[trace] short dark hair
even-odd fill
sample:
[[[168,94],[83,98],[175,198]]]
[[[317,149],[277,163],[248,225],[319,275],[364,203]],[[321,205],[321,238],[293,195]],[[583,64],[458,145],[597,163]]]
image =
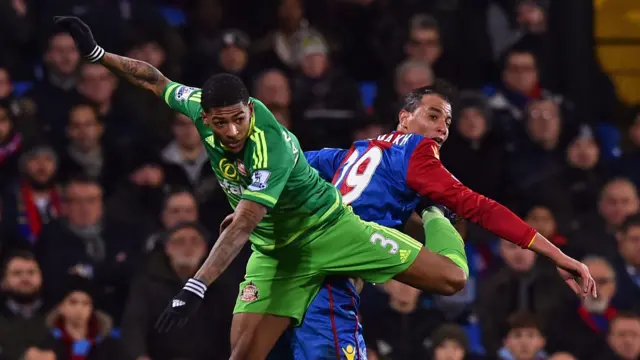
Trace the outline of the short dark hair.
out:
[[[628,319],[633,320],[640,321],[640,316],[637,312],[631,311],[619,311],[611,318],[610,323],[609,329],[611,329],[614,322],[619,319]]]
[[[520,44],[517,44],[510,47],[502,53],[498,61],[501,71],[505,70],[509,60],[512,55],[519,54],[527,54],[532,56],[537,70],[538,65],[538,61],[534,52],[528,47]]]
[[[16,259],[20,259],[37,262],[35,255],[31,251],[24,249],[14,249],[7,254],[4,259],[2,263],[2,278],[4,278],[10,262]]]
[[[507,324],[508,332],[512,330],[521,329],[536,329],[541,332],[541,328],[537,319],[532,313],[526,312],[517,312],[507,317]]]
[[[87,185],[95,185],[102,189],[100,182],[93,178],[83,173],[75,173],[77,174],[73,174],[64,184],[64,188],[65,194],[68,189],[68,188],[74,184]]]
[[[224,107],[235,105],[241,103],[247,105],[249,100],[249,93],[245,85],[241,79],[234,75],[226,73],[220,73],[210,77],[203,86],[202,91],[201,103],[202,107],[205,111],[209,110],[213,108]]]
[[[71,115],[72,111],[73,111],[77,108],[82,107],[86,107],[90,109],[94,115],[98,123],[102,123],[103,121],[102,116],[101,116],[97,105],[93,102],[88,99],[81,99],[81,100],[72,105],[71,109],[69,111],[67,122],[68,123],[70,123]]]
[[[434,94],[439,96],[451,104],[453,101],[455,90],[451,84],[441,79],[436,79],[433,84],[415,89],[410,92],[404,97],[402,109],[411,112],[415,111],[419,106],[424,95]]]
[[[634,214],[627,217],[626,218],[622,224],[620,230],[621,232],[625,233],[632,227],[636,226],[640,226],[640,212],[635,214]]]
[[[170,200],[175,196],[181,194],[188,194],[192,197],[193,197],[197,204],[197,199],[195,199],[195,196],[191,190],[186,187],[178,186],[174,187],[171,187],[165,194],[162,204],[162,212],[166,208]]]
[[[439,31],[439,27],[438,22],[434,16],[427,14],[417,14],[410,18],[409,25],[409,32],[416,30],[432,30]]]

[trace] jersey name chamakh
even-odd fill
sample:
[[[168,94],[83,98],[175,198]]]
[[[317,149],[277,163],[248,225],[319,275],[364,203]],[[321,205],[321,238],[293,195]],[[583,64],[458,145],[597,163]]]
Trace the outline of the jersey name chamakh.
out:
[[[192,119],[201,137],[209,158],[211,166],[233,209],[243,198],[266,206],[269,211],[251,235],[250,239],[256,249],[266,251],[282,247],[298,239],[314,239],[311,234],[340,215],[344,209],[339,192],[330,184],[321,179],[316,171],[308,165],[295,135],[280,125],[263,103],[256,99],[249,98],[254,105],[254,113],[251,120],[249,137],[242,152],[237,154],[228,151],[202,119],[201,90],[173,82],[167,85],[164,91],[164,100],[173,109]]]
[[[526,247],[531,244],[536,232],[507,208],[492,200],[469,189],[456,179],[440,162],[439,147],[434,140],[415,134],[407,134],[400,132],[392,132],[373,139],[356,141],[349,150],[337,149],[325,149],[305,152],[308,161],[319,173],[325,179],[332,182],[341,192],[345,203],[349,204],[362,219],[390,227],[401,228],[415,208],[421,196],[426,197],[449,208],[459,215],[479,225],[501,237],[522,247]]]

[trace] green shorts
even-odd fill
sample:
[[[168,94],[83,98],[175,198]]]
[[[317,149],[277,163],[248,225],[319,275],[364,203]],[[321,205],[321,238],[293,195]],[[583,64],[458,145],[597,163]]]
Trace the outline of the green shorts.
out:
[[[246,312],[278,315],[294,318],[294,326],[300,323],[306,310],[321,287],[325,277],[329,275],[343,275],[361,278],[371,283],[383,283],[407,269],[415,260],[422,247],[421,243],[397,230],[384,227],[374,223],[361,220],[349,207],[336,219],[306,238],[297,240],[286,247],[274,250],[266,254],[254,249],[247,264],[245,280],[241,285],[234,313]]]

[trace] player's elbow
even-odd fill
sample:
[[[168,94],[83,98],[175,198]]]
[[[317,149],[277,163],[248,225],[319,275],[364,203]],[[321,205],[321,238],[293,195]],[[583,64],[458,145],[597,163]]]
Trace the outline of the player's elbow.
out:
[[[462,290],[466,286],[467,280],[467,276],[464,271],[464,270],[459,267],[455,265],[446,271],[444,278],[444,284],[442,288],[442,295],[450,296],[455,294]]]

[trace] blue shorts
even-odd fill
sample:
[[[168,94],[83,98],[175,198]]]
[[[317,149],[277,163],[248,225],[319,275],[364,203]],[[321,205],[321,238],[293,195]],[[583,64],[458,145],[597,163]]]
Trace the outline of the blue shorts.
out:
[[[298,327],[288,329],[279,340],[270,354],[267,360],[337,360],[341,359],[352,360],[366,360],[366,348],[358,315],[358,308],[360,300],[354,285],[346,277],[331,277],[326,279],[321,289],[312,302],[305,314],[302,324]]]

